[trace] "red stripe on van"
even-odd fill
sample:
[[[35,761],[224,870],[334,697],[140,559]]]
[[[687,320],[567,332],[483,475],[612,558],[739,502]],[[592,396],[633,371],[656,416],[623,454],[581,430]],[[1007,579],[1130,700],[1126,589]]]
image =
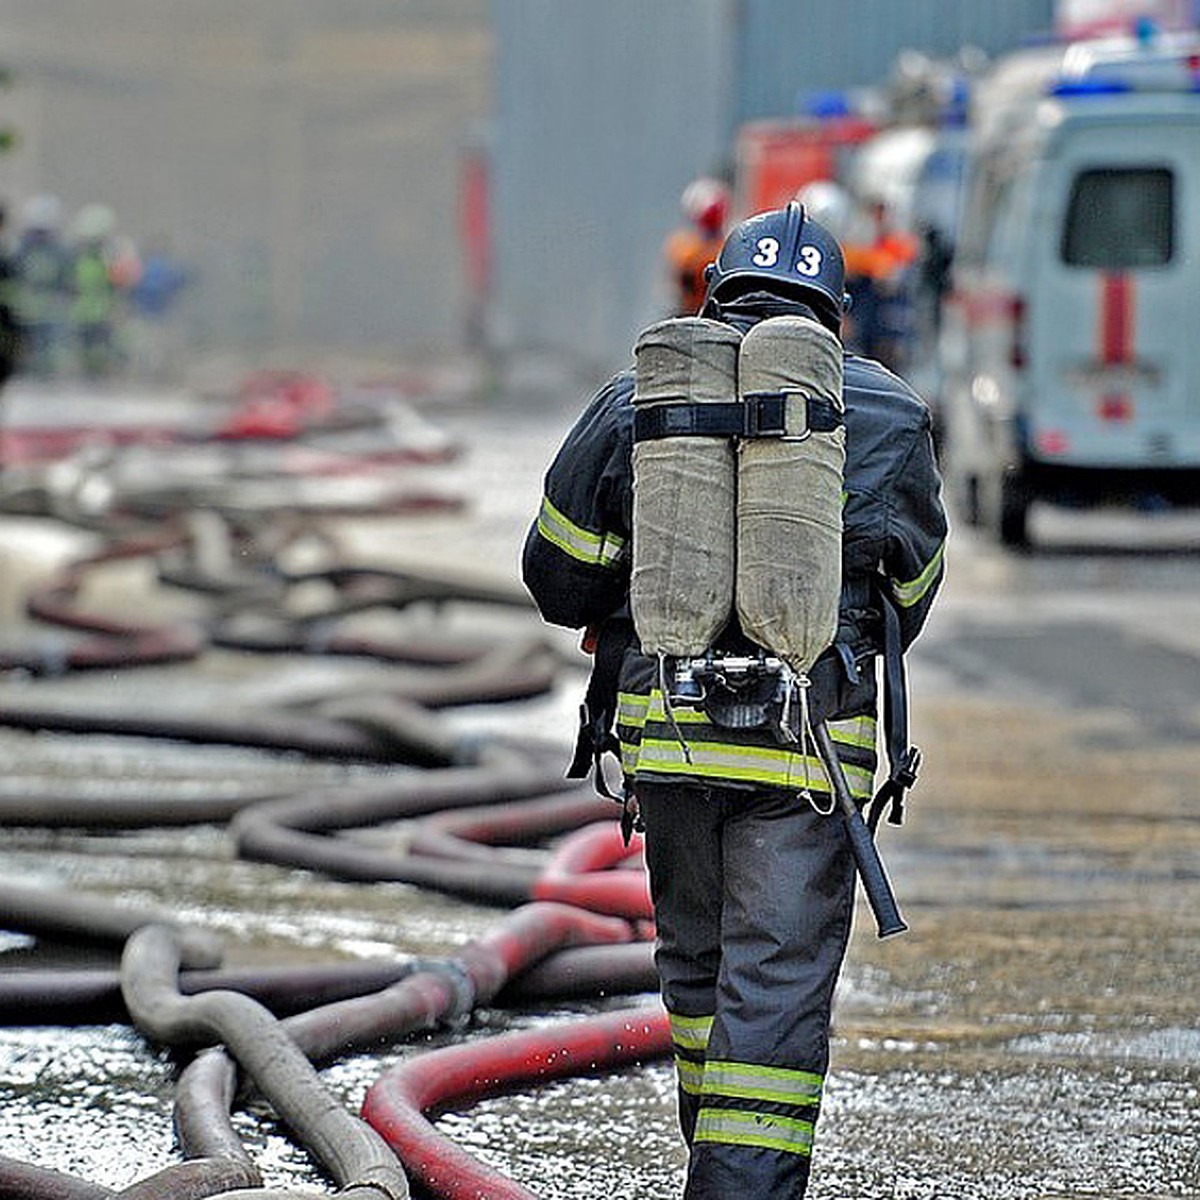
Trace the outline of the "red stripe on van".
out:
[[[1107,366],[1129,364],[1134,361],[1134,287],[1132,276],[1127,273],[1106,273],[1101,276],[1101,297],[1099,321],[1100,361]]]

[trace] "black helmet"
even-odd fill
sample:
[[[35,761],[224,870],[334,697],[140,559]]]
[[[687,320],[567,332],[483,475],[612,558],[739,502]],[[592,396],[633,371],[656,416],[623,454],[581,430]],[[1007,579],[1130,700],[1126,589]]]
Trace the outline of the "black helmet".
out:
[[[841,248],[831,233],[816,221],[808,217],[802,204],[792,200],[786,208],[757,214],[738,224],[728,235],[715,262],[708,267],[705,311],[711,315],[718,306],[753,291],[765,291],[794,298],[810,305],[819,320],[837,333],[842,315],[848,306],[844,285],[844,263]]]

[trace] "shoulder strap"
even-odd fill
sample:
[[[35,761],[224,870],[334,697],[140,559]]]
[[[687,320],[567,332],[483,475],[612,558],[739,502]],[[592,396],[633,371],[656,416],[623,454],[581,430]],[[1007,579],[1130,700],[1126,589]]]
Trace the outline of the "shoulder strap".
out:
[[[919,749],[908,744],[908,707],[906,674],[899,616],[887,588],[881,585],[877,588],[884,625],[884,682],[883,709],[885,742],[890,771],[889,776],[869,803],[868,826],[874,832],[886,808],[890,825],[901,825],[904,813],[904,792],[915,784],[921,757]]]

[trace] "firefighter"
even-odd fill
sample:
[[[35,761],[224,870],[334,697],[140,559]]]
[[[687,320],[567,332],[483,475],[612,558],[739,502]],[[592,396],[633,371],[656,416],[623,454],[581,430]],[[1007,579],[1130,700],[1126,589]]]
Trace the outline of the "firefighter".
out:
[[[19,335],[19,369],[37,378],[49,378],[57,374],[62,366],[63,340],[70,294],[70,274],[69,255],[61,237],[62,203],[53,195],[36,195],[26,202],[22,211],[23,225],[12,259],[15,282],[13,308]]]
[[[70,315],[82,372],[85,378],[93,380],[112,375],[120,357],[117,326],[122,278],[115,270],[115,215],[107,205],[90,202],[80,210],[73,223],[74,245],[71,266],[72,297]]]
[[[834,813],[827,779],[810,746],[781,738],[774,724],[740,718],[719,723],[703,708],[686,707],[638,637],[630,602],[635,503],[632,489],[636,372],[624,369],[600,389],[572,428],[547,471],[541,508],[525,539],[523,580],[547,622],[585,630],[584,646],[595,654],[571,775],[595,768],[598,789],[611,792],[601,756],[612,750],[622,763],[624,825],[642,829],[657,930],[655,960],[674,1040],[680,1126],[689,1151],[684,1200],[772,1200],[804,1196],[827,1065],[832,998],[850,934],[855,875],[845,825]],[[804,700],[812,717],[825,720],[857,802],[870,803],[877,773],[877,696],[884,691],[882,740],[888,764],[875,801],[897,803],[913,780],[916,758],[907,741],[903,653],[919,632],[941,585],[947,527],[925,405],[904,382],[874,361],[843,353],[837,345],[844,410],[813,404],[813,427],[845,427],[844,500],[832,639],[810,668]],[[750,218],[733,228],[711,270],[702,315],[741,335],[776,317],[807,318],[836,339],[845,305],[842,259],[836,240],[796,203]],[[713,654],[763,657],[741,628],[735,609],[714,639]]]
[[[902,370],[907,359],[911,335],[910,286],[909,275],[918,259],[920,249],[919,240],[897,226],[886,203],[879,198],[870,198],[863,208],[869,219],[867,237],[845,246],[849,293],[853,296],[854,338],[846,340],[863,354],[877,359],[894,370]]]
[[[730,206],[729,188],[721,181],[710,177],[701,177],[691,182],[684,191],[680,201],[685,224],[671,232],[666,241],[663,252],[673,296],[673,311],[678,315],[697,314],[704,302],[706,289],[705,270],[715,258],[722,245]]]
[[[7,207],[0,201],[0,390],[3,388],[17,367],[20,345],[20,333],[15,311],[16,295],[16,272],[7,242]]]

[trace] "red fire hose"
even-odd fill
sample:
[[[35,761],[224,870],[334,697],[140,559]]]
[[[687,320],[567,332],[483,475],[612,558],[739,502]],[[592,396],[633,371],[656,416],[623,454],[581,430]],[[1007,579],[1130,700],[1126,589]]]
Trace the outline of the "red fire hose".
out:
[[[668,1055],[672,1046],[665,1011],[656,1005],[443,1049],[410,1060],[383,1074],[368,1091],[361,1114],[395,1151],[412,1177],[441,1200],[538,1200],[533,1193],[467,1154],[436,1130],[424,1114],[437,1108],[470,1103],[504,1090],[636,1064]]]

